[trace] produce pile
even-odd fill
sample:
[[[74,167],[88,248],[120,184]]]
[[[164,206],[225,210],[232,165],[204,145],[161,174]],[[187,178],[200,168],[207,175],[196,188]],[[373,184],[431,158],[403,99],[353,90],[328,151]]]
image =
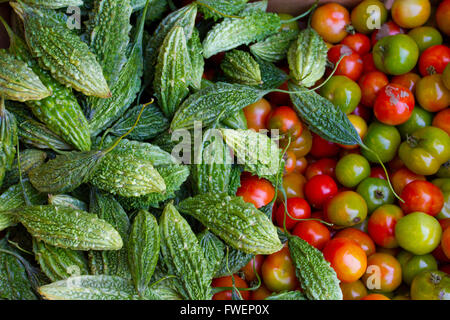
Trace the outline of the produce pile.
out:
[[[450,46],[450,0],[430,4],[430,0],[395,0],[389,10],[379,0],[365,0],[350,11],[337,3],[315,4],[299,17],[267,12],[268,1],[228,0],[173,1],[169,0],[11,0],[13,28],[0,18],[10,37],[10,48],[0,50],[0,299],[177,300],[356,300],[423,299],[450,300]]]

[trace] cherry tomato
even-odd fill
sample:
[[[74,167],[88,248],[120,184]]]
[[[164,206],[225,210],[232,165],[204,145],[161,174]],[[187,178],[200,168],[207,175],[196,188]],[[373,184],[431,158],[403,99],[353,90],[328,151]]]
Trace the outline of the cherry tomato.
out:
[[[339,62],[339,59],[343,56],[345,56],[340,62],[334,74],[335,76],[340,75],[345,76],[355,81],[359,79],[363,70],[363,61],[360,55],[352,50],[351,48],[345,45],[340,44],[334,46],[328,50],[328,60],[335,65]]]
[[[341,41],[341,45],[345,45],[361,56],[365,55],[365,54],[369,53],[370,49],[371,49],[371,45],[369,37],[361,33],[356,33],[348,35]]]
[[[415,93],[416,85],[419,80],[420,80],[420,76],[417,74],[413,72],[410,72],[392,77],[390,84],[396,84],[404,87],[408,89],[413,93]]]
[[[418,65],[419,65],[419,71],[422,76],[430,75],[435,73],[442,74],[446,66],[450,61],[450,48],[445,45],[436,45],[431,47],[430,47],[423,52],[420,57]]]
[[[347,34],[347,28],[350,24],[350,16],[348,10],[344,7],[336,3],[328,3],[317,8],[313,13],[311,19],[311,27],[317,31],[321,35],[325,41],[332,43],[337,43],[344,39]]]
[[[241,185],[237,191],[235,195],[243,197],[244,201],[254,204],[256,208],[262,207],[270,203],[273,199],[275,195],[275,190],[271,183],[265,179],[250,175],[251,174],[243,174],[241,177]]]
[[[212,288],[219,287],[233,287],[232,276],[226,276],[224,277],[216,278],[212,280]],[[214,300],[232,300],[232,290],[227,290],[215,294],[212,298]],[[235,285],[237,289],[244,288],[248,288],[247,283],[243,279],[236,275],[232,275],[235,281]],[[243,291],[239,290],[241,295],[244,300],[249,300],[250,296],[250,291]]]
[[[432,216],[436,216],[441,210],[443,206],[444,200],[443,194],[441,190],[436,186],[430,182],[426,181],[416,180],[406,185],[401,194],[401,198],[406,202],[400,204],[401,207],[405,214],[418,211],[428,214]]]
[[[414,108],[415,102],[414,96],[411,91],[404,87],[394,84],[388,84],[382,89],[381,89],[376,98],[374,105],[374,113],[377,119],[384,124],[393,125],[399,125],[407,121],[410,117]]]
[[[367,107],[373,107],[377,95],[385,86],[389,84],[389,80],[385,74],[379,71],[374,71],[366,73],[359,79],[358,83],[361,88],[361,104]]]
[[[362,117],[359,116],[354,114],[351,114],[347,116],[350,121],[353,125],[361,139],[362,140],[366,134],[367,132],[367,125],[365,121]],[[360,146],[356,144],[354,145],[345,145],[337,144],[342,148],[348,150],[352,150],[356,149]]]
[[[446,257],[450,259],[450,229],[448,226],[443,233],[442,236],[441,243],[441,247]]]
[[[244,279],[249,282],[256,280],[257,279],[256,272],[257,274],[261,276],[261,267],[264,260],[264,256],[262,255],[257,255],[252,259],[251,259],[249,263],[240,270],[244,273]]]
[[[329,241],[323,250],[323,254],[325,259],[330,262],[331,266],[335,271],[339,280],[346,283],[357,281],[365,272],[367,264],[367,258],[364,251],[355,241],[345,238],[340,238],[336,239],[333,239]]]
[[[386,204],[390,204],[394,203],[394,195],[390,189],[389,183],[386,180],[382,179],[368,177],[361,182],[358,186],[356,191],[364,198],[367,204],[369,213],[373,212],[376,209],[381,206]]]
[[[299,221],[293,219],[307,219],[311,217],[311,210],[310,206],[307,201],[301,198],[293,197],[288,199],[286,205],[282,204],[278,207],[275,216],[276,222],[279,227],[283,227],[284,219],[286,216],[286,229],[291,231]],[[284,212],[286,207],[289,215]]]
[[[433,119],[432,125],[439,128],[443,130],[449,134],[450,136],[450,109],[448,108],[447,108],[437,113]]]
[[[295,272],[295,267],[292,262],[289,251],[288,247],[284,246],[281,250],[266,257],[262,265],[262,277],[264,284],[268,290],[276,292],[294,290],[298,283]]]
[[[251,291],[251,300],[264,300],[273,293],[267,289],[264,285],[265,284],[261,284],[259,288],[253,291]]]
[[[400,133],[402,138],[405,139],[419,129],[426,127],[431,125],[433,118],[433,114],[416,105],[414,108],[410,118],[402,124],[397,127]]]
[[[416,180],[426,181],[426,179],[423,175],[419,175],[413,172],[407,168],[406,167],[402,167],[394,172],[391,176],[391,182],[395,192],[400,195],[405,187],[407,185],[412,182]]]
[[[291,108],[287,106],[280,106],[271,112],[268,118],[267,123],[267,128],[271,130],[275,129],[279,129],[279,134],[285,136],[289,136],[293,138],[299,137],[302,133],[303,127],[295,111]]]
[[[336,178],[343,186],[347,187],[352,188],[356,186],[362,181],[370,175],[370,165],[368,161],[362,156],[357,154],[348,154],[340,159],[337,164],[336,169]]]
[[[292,234],[297,236],[310,244],[319,250],[322,250],[331,237],[330,231],[328,229],[325,225],[318,221],[312,220],[306,221],[301,221],[297,224],[293,230]]]
[[[329,158],[321,158],[321,159],[316,161],[316,162],[311,163],[306,170],[305,175],[308,180],[312,179],[314,176],[319,175],[327,175],[333,178],[335,178],[335,170],[337,163],[337,161],[333,159]]]
[[[442,231],[440,224],[434,217],[421,212],[414,212],[405,216],[398,221],[395,227],[395,236],[400,247],[417,255],[421,255],[431,253],[437,246],[438,248],[440,242]]]
[[[295,154],[291,151],[288,150],[285,155],[285,165],[284,174],[288,174],[294,172],[296,166],[296,162],[297,160]]]
[[[255,103],[248,106],[243,109],[247,123],[248,129],[253,129],[256,131],[258,131],[266,128],[266,123],[269,116],[272,110],[271,104],[265,99],[261,99]]]
[[[442,44],[443,40],[442,36],[438,30],[432,27],[428,26],[422,26],[424,27],[419,27],[412,30],[408,32],[408,35],[413,38],[416,42],[419,48],[420,52],[422,52],[431,46],[438,45]]]
[[[303,192],[304,186],[306,182],[306,178],[301,174],[299,174],[295,172],[288,174],[283,177],[283,187],[286,193],[288,199],[293,197],[304,198],[304,194]],[[278,200],[282,201],[284,198],[281,192],[279,190],[278,195]]]
[[[388,13],[384,5],[381,1],[375,0],[365,0],[360,3],[352,10],[351,14],[351,18],[352,26],[359,32],[366,34],[368,34],[386,22]]]
[[[342,191],[336,195],[332,198],[330,198],[325,202],[323,210],[324,214],[327,220],[338,226],[347,227],[353,226],[360,223],[367,218],[367,205],[363,198],[357,193],[353,191]]]
[[[378,122],[374,122],[369,125],[367,133],[363,140],[364,144],[372,150],[376,151],[382,162],[388,162],[395,158],[396,153],[397,155],[397,150],[401,142],[401,138],[397,128],[384,124]],[[362,155],[371,162],[378,162],[377,158],[374,154],[364,149],[360,151]]]
[[[305,196],[308,201],[314,208],[321,209],[324,203],[328,198],[332,197],[337,194],[338,188],[333,178],[327,175],[322,174],[313,176],[305,185]]]
[[[371,35],[371,41],[372,47],[381,39],[388,36],[391,36],[399,34],[405,34],[404,30],[392,21],[390,21],[381,25],[380,29],[375,30]]]
[[[397,255],[397,259],[401,265],[402,269],[402,275],[403,281],[410,286],[413,280],[416,275],[424,271],[433,271],[438,269],[438,265],[436,259],[431,254],[421,255],[414,255],[407,251],[402,251]]]
[[[335,106],[340,108],[344,113],[349,114],[353,112],[359,103],[361,99],[361,90],[357,83],[349,78],[345,76],[340,75],[336,75],[331,77],[320,89],[320,94],[324,97],[331,101]]]
[[[318,135],[314,133],[312,135],[312,147],[310,151],[311,155],[317,158],[330,157],[337,155],[340,149],[338,145],[332,142],[330,142],[324,139]]]
[[[450,19],[448,18],[450,15],[450,0],[445,0],[441,2],[436,11],[436,21],[439,28],[442,32],[448,36],[450,36]]]
[[[371,167],[371,172],[370,177],[375,178],[386,180],[387,180],[386,174],[384,170],[381,166]]]
[[[414,279],[411,285],[410,290],[411,300],[450,300],[450,276],[443,272],[439,271],[424,271],[417,275]]]
[[[292,21],[288,23],[283,23],[281,29],[279,30],[291,30],[298,31],[299,29],[298,22],[296,21]],[[290,20],[294,18],[295,17],[291,15],[286,13],[277,13],[277,14],[283,22],[284,21]]]
[[[450,263],[450,258],[447,258],[447,257],[443,251],[442,246],[440,245],[438,245],[432,252],[433,257],[440,262],[445,263]]]
[[[434,74],[432,75],[423,77],[417,84],[416,91],[416,95],[418,103],[426,110],[432,112],[436,112],[447,108],[450,104],[450,91],[446,88],[442,79],[442,75],[438,74]]]
[[[362,56],[363,64],[363,74],[366,73],[374,71],[378,71],[378,70],[375,65],[373,59],[373,55],[372,53],[368,53],[368,54]]]
[[[360,299],[361,300],[392,300],[382,294],[378,294],[374,293],[375,294],[370,294]]]
[[[295,154],[298,159],[303,157],[307,155],[310,151],[312,147],[312,135],[310,131],[310,130],[305,127],[304,127],[301,135],[295,139],[291,140],[288,150],[291,151]],[[281,140],[280,143],[280,147],[284,149],[287,145],[287,141],[285,140]]]
[[[394,21],[400,26],[404,28],[414,28],[423,25],[428,19],[430,17],[431,7],[429,0],[395,0],[392,6],[391,10],[391,14]]]
[[[402,281],[402,273],[401,266],[397,259],[392,255],[381,253],[376,253],[367,258],[367,269],[363,277],[363,281],[368,289],[381,292],[391,292],[398,288]]]
[[[375,245],[373,241],[369,236],[368,234],[360,230],[356,229],[352,227],[353,228],[346,228],[340,231],[333,237],[334,239],[341,238],[345,238],[350,239],[354,241],[363,249],[367,256],[369,256],[373,254],[376,250]]]
[[[364,297],[368,295],[368,294],[367,290],[363,283],[359,280],[356,280],[358,281],[347,283],[340,283],[340,287],[343,295],[343,300],[359,300]]]
[[[267,95],[268,100],[273,104],[278,106],[289,105],[290,105],[291,102],[289,94],[282,92],[272,92]],[[286,83],[285,81],[278,89],[283,90],[289,90],[287,81]]]
[[[304,174],[308,166],[308,162],[306,158],[304,157],[300,157],[302,158],[296,158],[296,164],[295,162],[294,172],[302,174]]]
[[[399,220],[403,217],[403,213],[401,209],[397,206],[391,204],[387,204],[382,206],[375,210],[369,218],[368,225],[368,232],[373,241],[378,245],[384,248],[395,248],[399,246],[395,237],[395,226],[398,220]]]

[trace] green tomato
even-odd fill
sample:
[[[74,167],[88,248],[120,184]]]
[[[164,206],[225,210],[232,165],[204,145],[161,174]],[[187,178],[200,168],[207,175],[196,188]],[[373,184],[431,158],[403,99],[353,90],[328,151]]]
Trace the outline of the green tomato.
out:
[[[450,178],[450,160],[442,164],[437,173],[437,177],[442,178]]]
[[[432,254],[420,255],[414,255],[406,251],[402,251],[397,255],[397,259],[400,263],[402,268],[402,274],[403,280],[406,284],[410,285],[413,281],[414,277],[423,271],[431,271],[438,270],[438,265],[436,260]]]
[[[395,236],[400,247],[417,255],[423,255],[432,252],[440,243],[442,233],[442,229],[438,221],[433,217],[421,212],[415,212],[405,216],[398,221],[395,227]]]
[[[383,163],[391,161],[395,156],[397,152],[398,147],[401,142],[401,137],[396,127],[380,123],[381,122],[373,122],[369,127],[366,135],[363,140],[364,144],[372,150],[376,152],[380,158]],[[362,149],[361,154],[367,159],[371,162],[378,162],[377,158],[372,152]]]
[[[298,31],[299,29],[298,21],[290,21],[292,22],[284,23],[282,24],[281,29],[282,30],[291,30]],[[284,13],[277,13],[277,14],[280,18],[282,21],[286,21],[290,20],[294,18],[292,15]]]
[[[369,177],[363,180],[358,186],[356,191],[363,197],[367,204],[369,214],[375,210],[379,207],[385,204],[390,204],[394,203],[394,195],[390,189],[387,181],[383,179]]]
[[[352,25],[357,31],[361,33],[368,34],[372,32],[386,22],[388,14],[388,12],[383,3],[378,0],[365,0],[360,3],[352,10],[351,15],[351,19]]]
[[[439,45],[443,43],[443,39],[441,33],[435,28],[428,26],[418,27],[413,29],[408,32],[408,34],[417,44],[420,52],[422,52],[428,48],[435,45]]]
[[[396,35],[383,37],[376,43],[373,49],[373,59],[376,67],[382,72],[393,75],[400,75],[411,71],[417,63],[419,56],[419,49],[415,41],[407,35],[403,34],[398,34]]]
[[[426,110],[419,106],[415,106],[412,113],[410,118],[404,123],[398,126],[397,127],[401,135],[402,139],[405,139],[407,135],[413,134],[416,131],[421,128],[432,125],[433,117],[434,115],[430,112],[426,111]]]
[[[432,183],[438,187],[439,187],[443,194],[444,198],[444,204],[441,210],[436,217],[438,220],[450,218],[450,178],[440,178],[432,181]]]
[[[421,175],[432,175],[438,172],[440,166],[450,159],[450,138],[446,132],[436,127],[428,126],[415,131],[412,135],[408,136],[407,140],[401,144],[398,153],[400,158],[404,163],[406,167],[415,173]]]
[[[332,77],[321,87],[320,92],[321,95],[329,100],[336,106],[340,108],[344,113],[349,114],[355,110],[359,103],[361,99],[361,90],[358,84],[354,81],[345,76],[338,75]]]
[[[416,276],[412,282],[411,287],[410,295],[412,300],[450,300],[450,276],[444,272],[440,271],[423,271]]]
[[[324,210],[324,214],[330,222],[338,226],[349,227],[354,226],[367,219],[367,205],[365,201],[358,193],[351,191],[344,191],[339,193],[325,203]]]
[[[357,186],[361,181],[370,176],[370,172],[371,170],[369,162],[362,156],[357,154],[348,154],[339,160],[336,166],[336,178],[343,186],[351,188]]]

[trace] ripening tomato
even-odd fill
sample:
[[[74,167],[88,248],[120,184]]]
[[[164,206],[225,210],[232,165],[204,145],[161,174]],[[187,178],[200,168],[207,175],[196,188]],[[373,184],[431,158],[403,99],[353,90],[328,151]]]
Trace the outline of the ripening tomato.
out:
[[[445,45],[435,45],[425,50],[421,55],[418,63],[419,71],[422,76],[431,75],[435,73],[442,74],[445,68],[450,61],[450,48]]]
[[[340,108],[344,113],[349,114],[353,112],[358,105],[361,99],[361,90],[357,83],[351,79],[345,76],[339,75],[335,75],[330,78],[320,89],[320,95],[326,98],[332,102],[335,106]]]
[[[262,255],[256,255],[255,257],[251,259],[249,263],[240,270],[244,273],[244,279],[249,282],[256,280],[257,278],[256,274],[260,275],[261,277],[261,267],[264,260],[264,256]]]
[[[288,199],[293,197],[304,198],[304,191],[303,193],[304,186],[306,182],[306,178],[301,174],[295,172],[291,172],[293,173],[288,174],[283,177],[283,187],[286,193]],[[284,201],[284,197],[280,191],[278,191],[278,198],[276,198],[280,201]]]
[[[444,203],[444,199],[442,191],[436,186],[430,182],[426,181],[416,180],[406,185],[401,194],[401,198],[406,202],[400,204],[401,207],[405,214],[418,211],[428,214],[432,216],[436,216],[440,212],[442,208]]]
[[[308,166],[308,162],[306,158],[305,157],[297,158],[296,156],[296,164],[295,162],[294,172],[302,174],[304,174]]]
[[[325,203],[323,208],[324,216],[327,220],[334,224],[338,226],[347,227],[353,226],[358,224],[365,220],[367,216],[367,205],[364,199],[357,193],[353,191],[342,191],[333,197],[328,199]]]
[[[384,248],[395,248],[399,246],[395,237],[395,226],[398,220],[403,217],[403,212],[397,205],[387,204],[382,206],[375,210],[369,218],[368,225],[368,232],[373,241],[378,245]]]
[[[432,126],[439,128],[443,130],[448,134],[450,135],[450,108],[445,108],[447,109],[442,110],[435,115],[433,119]]]
[[[413,93],[415,93],[416,85],[419,80],[420,80],[420,76],[417,74],[413,72],[409,72],[404,74],[395,76],[391,79],[391,84],[396,84],[404,87],[408,89]]]
[[[414,108],[415,102],[414,95],[407,88],[394,84],[389,84],[382,89],[381,89],[376,98],[374,105],[374,113],[377,119],[384,124],[393,125],[399,125],[407,121],[410,117]]]
[[[401,168],[395,171],[391,176],[391,181],[395,192],[400,195],[405,187],[407,185],[412,182],[416,180],[419,180],[426,181],[426,180],[425,176],[416,174],[407,168],[405,167],[401,167]]]
[[[430,112],[417,105],[414,108],[410,118],[405,122],[397,127],[401,135],[402,139],[405,139],[416,131],[427,126],[431,126],[433,118],[433,114]]]
[[[374,71],[378,71],[378,70],[375,65],[373,59],[373,54],[371,53],[369,53],[362,56],[363,64],[363,74],[366,73]]]
[[[363,283],[359,280],[356,280],[358,281],[347,283],[340,283],[340,287],[343,295],[343,300],[359,300],[364,297],[368,295],[368,294],[367,290]]]
[[[298,31],[299,29],[298,22],[296,21],[292,21],[290,22],[286,22],[282,24],[280,31],[283,30],[283,31],[290,30]],[[277,14],[280,18],[282,21],[286,21],[294,19],[295,17],[289,14],[285,13],[277,13]]]
[[[375,71],[366,73],[359,79],[358,83],[361,88],[361,104],[367,107],[373,107],[377,95],[380,91],[384,87],[389,84],[389,80],[385,74],[379,71]]]
[[[348,47],[361,56],[365,55],[365,54],[369,53],[370,49],[371,49],[371,45],[369,37],[361,33],[353,33],[355,34],[350,34],[345,37],[341,42],[341,44],[348,46]]]
[[[374,294],[370,294],[360,299],[361,300],[392,300],[390,299],[384,295],[383,294],[379,294],[373,293]]]
[[[233,281],[231,276],[226,276],[224,277],[216,278],[212,280],[212,288],[221,287],[233,287]],[[232,300],[232,291],[230,290],[220,292],[216,293],[212,298],[214,300]],[[248,288],[247,283],[243,279],[236,275],[232,275],[235,281],[235,285],[237,289]],[[244,300],[249,300],[250,296],[250,291],[243,291],[239,290],[241,295]]]
[[[297,236],[307,242],[311,245],[319,250],[321,250],[325,247],[326,243],[330,240],[331,236],[329,229],[325,225],[318,221],[312,220],[302,221],[298,222],[292,232],[293,235]]]
[[[355,81],[359,79],[363,70],[363,61],[358,53],[354,52],[351,48],[345,45],[340,44],[334,46],[328,50],[328,60],[335,65],[340,62],[334,74],[335,75],[340,75],[345,76]],[[343,56],[345,57],[339,62],[339,59]]]
[[[283,228],[284,224],[284,220],[286,217],[286,230],[291,231],[299,221],[297,219],[307,219],[311,217],[311,210],[310,206],[307,201],[302,198],[292,197],[292,198],[287,199],[286,207],[283,203],[277,208],[275,215],[275,219],[278,226]],[[285,213],[286,208],[289,214]]]
[[[314,162],[309,165],[306,170],[305,175],[308,180],[312,179],[314,176],[319,175],[327,175],[333,178],[335,178],[335,170],[337,163],[338,162],[334,159],[330,158],[321,158],[321,159]]]
[[[261,284],[259,288],[255,290],[251,291],[251,296],[250,300],[258,301],[263,300],[267,299],[266,298],[272,294],[272,292],[268,290],[264,284]]]
[[[235,195],[243,197],[245,202],[253,203],[257,209],[270,203],[273,199],[275,195],[275,190],[271,183],[267,180],[250,174],[245,173],[241,175],[241,185],[237,191]]]
[[[307,155],[310,151],[312,147],[312,135],[310,131],[307,127],[304,127],[301,135],[295,139],[291,139],[289,147],[288,150],[293,152],[297,158],[301,158]],[[284,139],[283,138],[280,142],[280,147],[284,149],[288,146],[287,145],[288,140]]]
[[[284,174],[288,174],[293,172],[295,169],[297,160],[295,155],[293,152],[288,150],[284,156],[285,163]]]
[[[420,52],[422,52],[431,46],[438,45],[442,44],[443,40],[442,36],[438,30],[430,26],[425,26],[421,27],[415,28],[408,32],[408,35],[413,38],[416,42],[419,48]]]
[[[430,17],[431,7],[429,0],[395,0],[392,6],[391,10],[391,14],[394,21],[401,27],[411,29],[423,25],[428,19]]]
[[[363,283],[371,290],[381,292],[391,292],[398,288],[402,281],[402,273],[401,266],[397,259],[392,255],[381,253],[376,253],[367,258],[367,269],[363,277]]]
[[[361,139],[362,140],[366,134],[368,129],[367,125],[365,121],[362,117],[352,114],[346,116],[348,117],[348,118],[356,130]],[[360,146],[356,144],[354,145],[347,145],[337,144],[342,148],[348,150],[352,150],[356,149]]]
[[[311,17],[311,27],[317,31],[321,35],[325,41],[332,43],[337,43],[344,39],[347,34],[347,29],[350,24],[350,16],[348,10],[344,7],[336,3],[328,3],[317,8],[313,13]]]
[[[441,247],[446,257],[450,259],[450,229],[448,226],[444,231],[442,235],[441,243]]]
[[[394,22],[392,20],[381,25],[380,29],[375,30],[371,35],[371,41],[372,47],[381,39],[388,36],[391,36],[399,34],[404,34],[404,30],[400,27]]]
[[[318,135],[314,133],[312,135],[312,147],[310,151],[311,155],[317,158],[330,157],[337,155],[340,149],[338,145],[332,142],[330,142],[324,139]]]
[[[340,183],[345,187],[351,188],[355,187],[362,181],[370,175],[370,165],[366,158],[358,154],[347,154],[341,158],[338,162],[336,166],[336,177],[339,183]]]
[[[341,238],[345,238],[350,239],[354,241],[363,249],[367,256],[369,256],[375,253],[376,249],[375,244],[368,234],[360,230],[356,229],[352,227],[353,228],[346,228],[342,230],[341,230],[333,237],[334,239]]]
[[[278,129],[280,135],[290,137],[294,139],[300,136],[302,132],[303,128],[302,124],[295,111],[291,108],[287,106],[280,106],[271,112],[267,120],[267,128],[270,130]]]
[[[248,106],[243,109],[245,117],[247,121],[247,125],[248,129],[253,129],[256,131],[258,131],[266,128],[266,123],[269,116],[272,110],[271,104],[265,99],[262,99]]]
[[[298,281],[296,277],[295,268],[292,261],[288,247],[284,246],[281,250],[270,255],[266,257],[262,265],[262,279],[264,283],[268,290],[276,292],[293,290],[297,287]]]
[[[333,178],[327,175],[321,174],[313,176],[306,184],[304,192],[305,196],[308,201],[314,208],[321,209],[324,203],[328,198],[332,197],[337,194],[338,188],[336,183]]]
[[[291,102],[290,97],[288,93],[280,92],[270,92],[267,96],[267,97],[271,104],[279,106],[288,105],[290,105]],[[288,90],[289,90],[287,81],[286,83],[285,81],[278,89],[287,91]]]
[[[367,133],[363,141],[365,145],[371,149],[376,151],[382,162],[388,162],[394,159],[395,155],[397,154],[397,150],[401,142],[401,137],[396,127],[383,124],[379,122],[374,121],[369,125]],[[377,163],[378,161],[377,157],[370,152],[364,149],[360,151],[362,155],[371,162]]]
[[[450,0],[445,0],[441,2],[436,11],[436,21],[439,28],[442,32],[448,36],[450,36],[450,19],[448,18],[450,15]]]
[[[359,32],[366,34],[368,34],[381,25],[387,20],[388,12],[382,2],[378,0],[364,0],[357,5],[351,12],[351,18],[352,26]]]
[[[426,110],[430,112],[436,112],[448,108],[450,104],[450,90],[447,89],[443,82],[441,74],[435,74],[426,76],[419,80],[417,84],[416,91],[416,97],[419,104]]]
[[[371,168],[371,170],[370,177],[375,178],[386,180],[387,180],[387,178],[386,174],[384,170],[381,166],[375,166]]]
[[[323,250],[323,254],[325,259],[330,262],[331,266],[335,271],[339,280],[345,283],[353,282],[359,279],[365,272],[367,264],[367,257],[363,249],[353,240],[345,238],[339,238],[337,239],[333,239],[329,241]]]

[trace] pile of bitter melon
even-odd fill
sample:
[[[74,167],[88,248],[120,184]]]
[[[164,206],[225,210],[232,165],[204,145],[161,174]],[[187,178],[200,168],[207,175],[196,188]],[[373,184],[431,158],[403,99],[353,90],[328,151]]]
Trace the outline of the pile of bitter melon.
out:
[[[278,190],[284,166],[283,153],[273,137],[247,129],[241,110],[275,90],[290,77],[291,98],[298,113],[313,131],[330,141],[343,144],[364,146],[358,134],[343,112],[308,88],[324,75],[328,47],[311,27],[301,31],[281,30],[282,20],[278,15],[266,12],[268,1],[226,0],[202,0],[180,7],[167,0],[18,0],[10,2],[16,22],[13,29],[3,21],[10,38],[10,48],[0,50],[0,231],[0,299],[210,299],[218,289],[211,288],[212,278],[235,273],[255,255],[277,253],[287,241],[303,291],[277,293],[270,299],[343,299],[336,274],[320,252],[299,238],[276,228],[271,221],[272,203],[260,209],[236,196],[242,170],[269,180]],[[222,52],[221,75],[213,82],[203,79],[205,60]],[[287,58],[291,69],[289,75],[273,64]],[[204,135],[196,138],[193,131],[202,128]],[[233,298],[240,299],[239,291],[233,288]],[[181,148],[183,163],[175,156]],[[189,135],[189,139],[180,140],[180,133]]]

